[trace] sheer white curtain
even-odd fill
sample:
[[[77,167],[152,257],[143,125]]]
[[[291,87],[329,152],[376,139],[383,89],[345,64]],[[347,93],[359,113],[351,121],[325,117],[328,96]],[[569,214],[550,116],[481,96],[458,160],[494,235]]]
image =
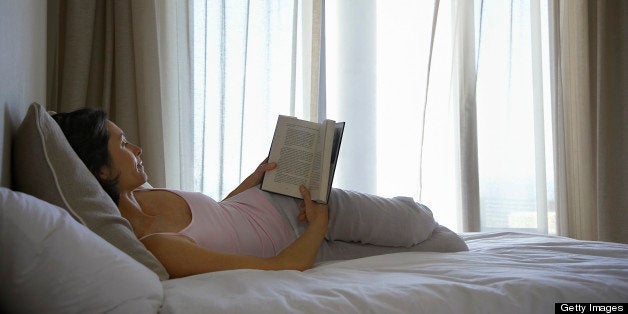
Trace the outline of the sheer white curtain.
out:
[[[550,122],[547,29],[547,6],[537,1],[411,1],[352,1],[347,0],[326,2],[327,115],[348,122],[335,184],[340,187],[384,195],[410,195],[431,207],[440,223],[457,230],[474,231],[504,228],[553,233],[555,224],[552,162]]]
[[[547,9],[539,0],[481,1],[346,0],[324,2],[325,44],[321,56],[323,86],[318,102],[308,83],[318,56],[307,35],[317,34],[307,30],[318,18],[307,9],[321,5],[319,1],[216,1],[194,0],[191,8],[193,111],[189,123],[194,126],[193,146],[194,188],[217,198],[223,197],[243,179],[266,156],[277,114],[290,114],[314,120],[327,117],[348,122],[334,186],[387,196],[409,195],[431,207],[439,222],[455,230],[475,231],[505,228],[554,233],[552,149],[549,114]]]
[[[527,0],[506,2],[494,1],[483,1],[481,9],[481,24],[475,35],[480,39],[477,64],[478,74],[477,91],[478,115],[479,167],[482,229],[512,228],[556,234],[556,221],[551,113],[551,96],[549,66],[549,38],[547,1]]]
[[[191,12],[193,112],[188,123],[193,126],[193,151],[189,152],[193,155],[194,178],[193,188],[217,199],[224,197],[242,181],[267,155],[278,114],[292,115],[306,119],[317,119],[318,71],[318,54],[320,50],[320,33],[321,1],[279,0],[250,1],[246,0],[193,0]]]
[[[334,186],[382,195],[409,195],[431,207],[440,223],[459,231],[510,229],[625,242],[625,183],[625,136],[618,135],[626,128],[625,92],[620,88],[626,73],[621,51],[627,32],[622,32],[628,6],[621,1],[503,0],[444,0],[424,1],[402,0],[349,0],[333,1],[309,0],[260,1],[190,0],[189,15],[190,64],[194,94],[187,111],[178,111],[179,138],[191,144],[179,146],[181,187],[188,178],[192,187],[218,198],[225,195],[265,157],[277,114],[289,114],[312,120],[331,118],[348,122]],[[177,37],[176,49],[165,49],[180,56],[187,38]],[[325,41],[317,43],[321,19]],[[179,61],[179,74],[187,66]]]
[[[329,117],[348,122],[334,186],[382,195],[409,195],[431,207],[440,223],[459,231],[510,229],[554,234],[558,234],[590,239],[606,239],[625,242],[625,183],[625,136],[615,135],[626,128],[625,92],[620,88],[626,73],[620,47],[626,42],[625,21],[628,6],[621,1],[503,0],[345,0],[333,1],[309,0],[260,1],[190,0],[189,25],[191,83],[194,91],[188,114],[179,111],[180,138],[191,144],[179,146],[181,183],[188,177],[193,188],[219,198],[225,195],[265,157],[277,114],[289,114],[313,120]],[[323,20],[325,40],[317,47],[318,23]],[[176,52],[180,55],[187,38],[178,37]],[[312,13],[323,7],[325,14]]]

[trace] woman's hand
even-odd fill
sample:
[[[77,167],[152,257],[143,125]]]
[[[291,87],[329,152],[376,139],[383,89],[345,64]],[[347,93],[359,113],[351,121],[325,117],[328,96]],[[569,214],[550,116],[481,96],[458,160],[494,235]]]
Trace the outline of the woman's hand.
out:
[[[298,221],[307,221],[308,225],[312,227],[322,228],[323,235],[326,232],[328,224],[328,205],[316,203],[312,201],[309,191],[304,186],[300,186],[300,192],[304,200],[300,203],[301,211],[298,217]]]
[[[261,184],[263,178],[266,171],[274,170],[278,165],[275,163],[268,163],[268,157],[263,162],[259,164],[255,171],[250,175],[234,190],[228,195],[225,199],[229,198],[237,194],[255,186]]]
[[[259,165],[253,173],[242,182],[244,183],[246,182],[252,186],[249,187],[257,186],[255,185],[261,184],[263,178],[266,171],[274,170],[277,166],[277,164],[273,162],[274,163],[268,163],[268,158],[266,158],[263,162],[259,164]]]

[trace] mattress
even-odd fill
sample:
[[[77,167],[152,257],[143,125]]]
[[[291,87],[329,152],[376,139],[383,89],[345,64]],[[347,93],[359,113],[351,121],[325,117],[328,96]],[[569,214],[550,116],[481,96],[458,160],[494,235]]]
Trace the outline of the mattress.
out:
[[[469,252],[445,253],[418,252],[390,254],[343,261],[332,261],[319,264],[307,271],[278,271],[236,270],[211,273],[164,281],[164,302],[161,313],[316,313],[327,312],[362,313],[554,313],[555,303],[614,303],[628,301],[628,245],[624,244],[576,240],[567,238],[519,233],[471,233],[462,235],[469,247]]]

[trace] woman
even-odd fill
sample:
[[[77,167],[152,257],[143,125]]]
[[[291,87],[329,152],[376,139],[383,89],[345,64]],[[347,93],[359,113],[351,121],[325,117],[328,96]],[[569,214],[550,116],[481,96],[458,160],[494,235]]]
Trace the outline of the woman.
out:
[[[426,250],[418,244],[428,239],[437,226],[429,209],[409,198],[384,198],[336,189],[332,190],[328,206],[313,202],[307,189],[300,187],[303,201],[262,191],[258,187],[265,172],[274,169],[277,165],[265,161],[224,200],[219,203],[200,193],[160,189],[141,189],[147,178],[141,159],[142,149],[128,142],[120,128],[108,119],[102,110],[83,109],[72,112],[53,115],[74,150],[117,205],[123,217],[129,221],[135,234],[146,247],[164,266],[173,278],[215,271],[247,268],[252,269],[277,270],[289,269],[302,270],[310,268],[315,261],[352,258],[401,251]],[[444,251],[466,250],[466,245],[458,238],[458,244],[440,249]]]

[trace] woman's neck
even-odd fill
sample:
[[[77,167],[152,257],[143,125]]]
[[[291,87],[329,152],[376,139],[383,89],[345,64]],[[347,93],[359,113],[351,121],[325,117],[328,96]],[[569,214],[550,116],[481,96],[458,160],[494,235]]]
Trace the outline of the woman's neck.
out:
[[[141,207],[135,196],[132,191],[121,191],[119,200],[118,207],[122,216],[130,222],[137,237],[143,235],[143,231],[150,225],[150,216],[143,212]]]

